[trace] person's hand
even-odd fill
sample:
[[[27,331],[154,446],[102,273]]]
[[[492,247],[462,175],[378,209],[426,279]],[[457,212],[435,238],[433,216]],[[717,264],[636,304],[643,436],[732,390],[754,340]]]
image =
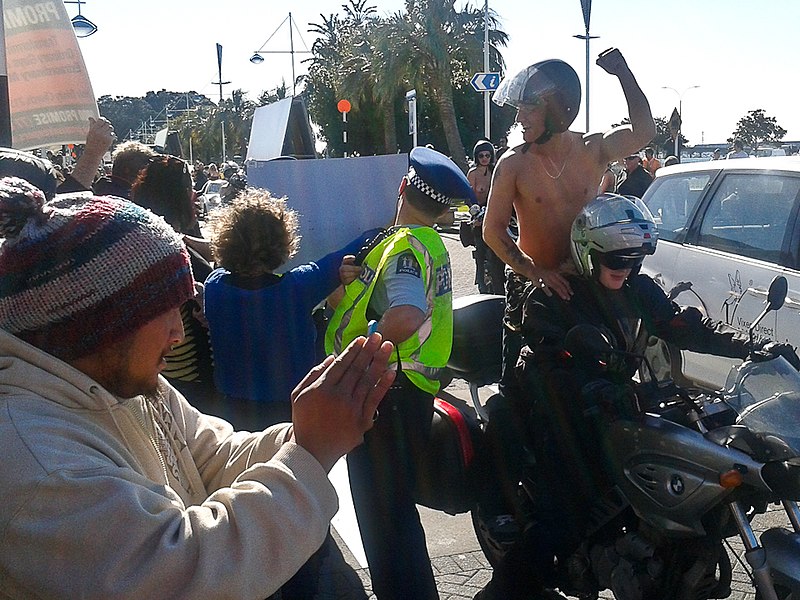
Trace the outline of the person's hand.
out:
[[[620,51],[616,48],[609,48],[600,54],[596,60],[596,64],[612,75],[618,76],[624,73],[629,72],[629,68],[626,61]]]
[[[781,356],[785,358],[795,369],[800,371],[800,361],[794,347],[788,343],[776,342],[772,341],[764,345],[760,352],[766,355],[769,359]]]
[[[71,174],[73,179],[79,183],[86,190],[90,189],[106,152],[114,141],[114,130],[110,122],[104,118],[96,119],[89,117],[89,129],[83,152],[77,161]]]
[[[337,460],[362,442],[364,433],[372,427],[379,403],[395,379],[396,372],[388,369],[388,362],[394,347],[390,342],[385,342],[379,333],[374,333],[367,338],[358,337],[337,357],[329,356],[300,382],[291,394],[294,435],[295,440],[316,458],[326,471],[330,470]]]
[[[110,121],[103,117],[96,119],[89,117],[89,125],[84,152],[95,152],[102,155],[109,150],[115,139],[115,134],[113,126]]]
[[[533,285],[542,288],[546,295],[550,296],[554,293],[564,300],[569,300],[572,296],[573,292],[567,280],[559,273],[556,271],[535,267],[534,274],[531,280]]]
[[[343,257],[339,270],[339,276],[341,283],[345,286],[354,281],[361,275],[361,266],[355,264],[355,255],[347,255]]]

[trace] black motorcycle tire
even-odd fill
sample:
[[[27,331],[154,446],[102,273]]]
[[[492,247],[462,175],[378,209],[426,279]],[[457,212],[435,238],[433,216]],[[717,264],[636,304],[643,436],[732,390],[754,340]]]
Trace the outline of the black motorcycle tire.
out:
[[[487,560],[493,568],[497,568],[500,563],[506,554],[505,550],[494,543],[488,534],[488,530],[484,522],[478,516],[478,507],[476,506],[471,512],[471,517],[474,531],[480,547]]]

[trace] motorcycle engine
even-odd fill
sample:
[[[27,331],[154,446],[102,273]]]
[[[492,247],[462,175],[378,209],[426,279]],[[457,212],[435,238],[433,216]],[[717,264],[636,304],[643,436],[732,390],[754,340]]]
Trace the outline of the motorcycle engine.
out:
[[[593,545],[588,553],[593,572],[601,588],[612,590],[617,600],[644,600],[650,597],[649,593],[658,583],[664,569],[663,561],[655,555],[655,547],[636,532],[627,532],[614,542],[605,544],[601,543]]]

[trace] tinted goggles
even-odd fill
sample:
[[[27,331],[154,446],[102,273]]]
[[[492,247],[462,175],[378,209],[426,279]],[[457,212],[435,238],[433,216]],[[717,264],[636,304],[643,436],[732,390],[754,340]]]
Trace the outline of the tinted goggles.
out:
[[[634,269],[642,264],[644,256],[622,256],[611,254],[598,253],[596,256],[600,265],[612,270],[617,270]]]

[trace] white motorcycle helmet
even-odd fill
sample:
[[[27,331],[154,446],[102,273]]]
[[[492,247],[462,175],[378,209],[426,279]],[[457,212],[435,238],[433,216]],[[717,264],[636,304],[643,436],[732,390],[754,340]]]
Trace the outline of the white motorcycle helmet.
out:
[[[601,264],[615,270],[630,268],[633,273],[637,272],[645,256],[653,254],[656,248],[658,237],[657,227],[649,210],[641,200],[636,197],[605,193],[590,201],[575,218],[571,230],[571,253],[579,274],[587,278],[598,278]]]

